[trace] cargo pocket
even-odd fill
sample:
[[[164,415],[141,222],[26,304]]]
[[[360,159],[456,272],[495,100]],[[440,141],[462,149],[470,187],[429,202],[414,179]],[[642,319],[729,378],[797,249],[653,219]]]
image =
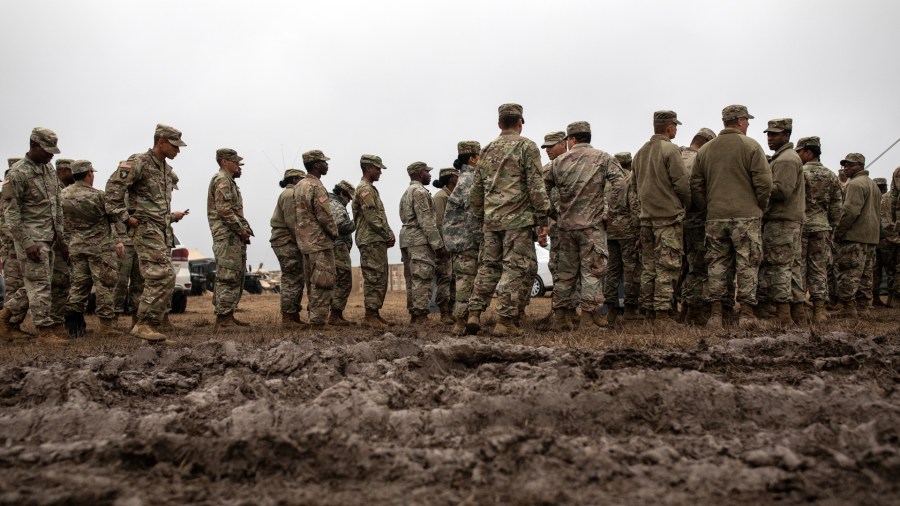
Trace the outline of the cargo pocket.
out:
[[[334,288],[336,275],[333,270],[322,268],[320,261],[315,263],[311,275],[311,281],[318,289],[328,290]]]

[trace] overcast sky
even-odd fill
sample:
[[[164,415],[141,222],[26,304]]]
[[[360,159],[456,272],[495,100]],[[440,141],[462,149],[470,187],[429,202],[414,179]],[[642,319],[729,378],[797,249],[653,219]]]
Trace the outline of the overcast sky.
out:
[[[378,185],[393,228],[399,234],[398,201],[409,181],[404,167],[419,159],[436,168],[451,166],[459,140],[474,139],[486,144],[497,135],[497,106],[508,101],[524,105],[524,134],[536,141],[578,119],[591,122],[595,147],[610,152],[635,151],[652,135],[652,111],[674,109],[683,123],[674,142],[685,146],[701,126],[721,130],[721,108],[732,103],[746,104],[753,115],[749,134],[767,150],[764,132],[767,118],[793,117],[795,138],[819,134],[823,143],[823,162],[835,171],[847,152],[862,152],[870,161],[899,137],[900,102],[897,95],[900,3],[884,1],[524,1],[316,1],[296,2],[209,0],[102,1],[4,0],[0,5],[3,82],[0,97],[0,156],[23,156],[32,127],[43,126],[58,132],[62,158],[90,159],[98,170],[97,186],[102,187],[121,159],[151,147],[155,124],[162,122],[182,130],[188,145],[172,163],[181,180],[172,208],[192,211],[175,229],[182,242],[211,255],[211,240],[205,213],[207,186],[216,169],[214,150],[232,146],[246,159],[241,185],[246,215],[256,234],[248,251],[249,262],[279,268],[269,245],[269,223],[283,168],[301,165],[297,152],[321,148],[331,159],[326,188],[343,179],[358,184],[360,154],[380,154],[388,168]],[[872,177],[888,177],[900,163],[900,145],[870,168]],[[389,259],[399,263],[399,248],[393,248]]]

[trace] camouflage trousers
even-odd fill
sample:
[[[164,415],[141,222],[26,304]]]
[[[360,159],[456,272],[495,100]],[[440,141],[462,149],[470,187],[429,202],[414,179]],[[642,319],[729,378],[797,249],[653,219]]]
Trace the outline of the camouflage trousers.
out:
[[[336,270],[335,285],[332,292],[331,309],[334,311],[343,311],[346,307],[352,288],[352,271],[350,251],[346,243],[336,244],[334,248],[335,266]]]
[[[801,229],[803,225],[799,222],[774,220],[766,222],[763,226],[763,255],[762,262],[759,272],[759,282],[757,292],[757,302],[786,303],[793,302],[794,293],[804,292],[803,301],[805,301],[805,292],[801,287],[799,264],[797,260],[801,255]]]
[[[161,325],[164,315],[168,312],[175,286],[175,274],[171,258],[171,249],[168,245],[165,228],[149,223],[142,223],[129,231],[138,257],[141,274],[144,281],[144,288],[141,294],[137,314],[138,320],[155,325]]]
[[[884,240],[882,240],[877,247],[873,269],[873,288],[874,294],[880,295],[883,279],[886,283],[888,293],[900,294],[900,278],[897,274],[898,253],[898,245]]]
[[[557,246],[559,242],[559,229],[553,224],[550,234],[550,245],[548,267],[550,271],[553,282],[553,286],[557,286],[559,279],[558,275],[559,253],[559,249]],[[581,285],[579,279],[576,284],[576,288],[572,298],[572,305],[570,309],[574,310],[578,308],[581,296]]]
[[[61,244],[54,244],[54,258],[53,271],[51,283],[51,316],[54,323],[64,323],[64,317],[71,284],[70,274],[71,270],[71,259],[65,262]]]
[[[115,252],[110,249],[97,254],[90,254],[80,253],[71,255],[71,285],[65,310],[82,314],[86,311],[92,286],[95,290],[97,316],[104,319],[110,319],[115,317],[115,290],[118,276]]]
[[[759,218],[736,218],[730,219],[708,220],[705,228],[706,236],[708,275],[707,284],[708,298],[709,302],[720,302],[731,305],[734,300],[734,293],[727,293],[727,288],[730,283],[729,278],[736,279],[737,302],[756,306],[756,295],[758,279],[758,271],[762,255],[762,243]]]
[[[124,255],[118,259],[117,274],[117,281],[114,296],[114,312],[119,313],[132,314],[136,312],[140,296],[143,290],[143,278],[141,277],[138,258],[134,246],[130,245],[125,245],[124,249],[125,251]]]
[[[469,301],[469,311],[484,311],[488,306],[496,288],[497,295],[497,313],[500,317],[511,318],[518,316],[522,304],[521,297],[529,292],[524,287],[530,287],[534,279],[526,276],[536,269],[536,255],[534,247],[532,226],[517,229],[497,231],[486,231],[480,252],[478,269],[474,283],[473,294]]]
[[[376,242],[359,246],[361,271],[363,279],[364,305],[366,309],[378,311],[383,305],[386,294],[388,282],[387,242]]]
[[[849,302],[855,299],[863,299],[871,301],[873,297],[872,283],[875,252],[875,245],[848,241],[844,241],[836,245],[835,265],[837,270],[836,289],[836,297],[838,301]]]
[[[707,298],[706,288],[708,268],[705,257],[707,250],[705,242],[705,230],[701,227],[685,227],[684,232],[684,239],[685,259],[687,263],[687,268],[681,287],[681,299],[682,303],[695,307],[701,306]]]
[[[450,306],[455,299],[455,285],[453,275],[452,260],[448,259],[444,261],[437,261],[435,268],[435,305],[441,308],[446,306]]]
[[[801,238],[801,277],[803,281],[803,287],[809,292],[810,300],[814,301],[827,299],[828,293],[828,272],[831,261],[831,231],[820,231],[818,232],[803,232]]]
[[[431,292],[432,284],[435,278],[435,268],[436,260],[434,252],[430,246],[426,245],[401,247],[401,259],[403,264],[406,289],[407,308],[410,315],[426,315],[430,314]]]
[[[35,262],[28,258],[22,244],[17,242],[15,245],[17,258],[23,259],[20,263],[23,273],[23,285],[10,298],[7,305],[12,315],[11,322],[22,322],[27,312],[31,310],[33,324],[37,327],[47,327],[57,323],[54,319],[52,303],[52,276],[55,257],[54,249],[51,242],[35,242],[34,245],[38,247],[41,261]]]
[[[213,248],[217,271],[212,302],[217,316],[232,315],[237,308],[243,292],[247,245],[236,235],[232,234],[222,239],[214,239]]]
[[[6,254],[2,257],[3,267],[3,275],[6,293],[3,302],[5,308],[9,303],[10,299],[14,293],[24,286],[24,282],[21,263],[17,258],[13,250]]]
[[[558,283],[553,287],[552,300],[552,308],[555,310],[571,308],[578,280],[581,282],[581,296],[579,307],[585,312],[596,312],[604,302],[603,290],[600,281],[606,273],[608,258],[605,229],[600,227],[575,230],[561,230],[557,247],[558,251]]]
[[[286,244],[272,247],[280,266],[282,274],[280,285],[280,309],[282,313],[297,314],[301,311],[301,303],[305,282],[304,277],[303,256],[296,243],[290,242]]]
[[[304,275],[308,297],[309,325],[322,325],[326,323],[326,319],[329,313],[336,274],[334,254],[333,248],[303,255]]]
[[[680,275],[683,250],[683,224],[670,218],[658,220],[642,220],[641,227],[641,243],[642,247],[641,256],[642,269],[641,276],[641,295],[642,305],[645,309],[657,311],[666,311],[671,309],[674,299],[675,285]]]
[[[470,298],[473,292],[475,279],[478,269],[478,264],[479,250],[474,249],[454,253],[452,263],[455,282],[455,304],[453,314],[456,319],[463,319],[467,316]]]
[[[604,292],[604,299],[617,306],[618,296],[618,288],[621,280],[624,284],[624,303],[629,306],[638,307],[640,291],[640,276],[641,270],[639,266],[640,256],[636,248],[637,237],[625,239],[607,239],[607,247],[609,256],[605,279]]]

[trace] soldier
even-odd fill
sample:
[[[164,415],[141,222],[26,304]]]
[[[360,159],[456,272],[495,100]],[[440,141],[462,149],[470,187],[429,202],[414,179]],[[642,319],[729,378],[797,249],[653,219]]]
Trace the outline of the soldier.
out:
[[[614,155],[620,166],[610,165],[606,180],[605,195],[607,210],[603,221],[606,223],[607,245],[609,257],[605,279],[604,296],[606,301],[608,324],[615,324],[617,313],[618,290],[620,281],[624,283],[624,312],[623,316],[625,320],[639,320],[644,318],[638,313],[640,291],[639,246],[638,239],[640,231],[640,203],[636,193],[631,185],[631,173],[632,155],[628,152],[621,152]]]
[[[140,296],[143,290],[143,283],[136,251],[132,240],[124,223],[116,222],[113,226],[116,237],[116,251],[118,258],[118,276],[114,298],[115,314],[129,314],[132,318],[132,325],[136,323],[137,311]],[[110,193],[112,186],[121,185],[123,181],[115,175],[107,179],[106,188],[106,194]],[[133,155],[126,161],[121,161],[117,170],[129,170],[137,155]],[[128,202],[126,193],[126,207]]]
[[[581,297],[579,305],[581,312],[580,330],[603,328],[607,323],[598,312],[604,302],[603,291],[600,281],[605,274],[608,257],[606,246],[606,235],[602,220],[604,209],[604,186],[608,172],[621,170],[617,161],[606,153],[591,146],[591,132],[589,123],[584,120],[568,124],[566,132],[569,151],[555,160],[549,171],[543,178],[547,188],[558,188],[560,198],[557,222],[560,234],[557,246],[559,250],[558,265],[559,285],[554,286],[552,297],[553,315],[553,330],[567,330],[573,318],[571,306],[577,280],[581,281]]]
[[[385,328],[392,323],[381,317],[380,310],[383,305],[388,283],[388,270],[387,249],[395,245],[395,236],[389,225],[379,193],[373,184],[380,179],[381,172],[386,169],[379,156],[365,154],[361,156],[360,164],[363,174],[354,196],[352,208],[353,218],[356,225],[356,241],[360,254],[361,271],[363,279],[365,314],[364,323],[375,328]]]
[[[685,323],[698,324],[704,321],[707,310],[704,291],[706,285],[707,273],[705,235],[705,215],[693,206],[689,208],[683,223],[685,256],[680,285],[680,298],[683,305]],[[687,173],[691,174],[696,156],[701,147],[717,136],[711,129],[703,127],[699,130],[692,140],[690,146],[681,147],[681,154]]]
[[[858,153],[849,153],[840,163],[850,180],[846,186],[841,219],[834,232],[834,240],[836,244],[836,254],[835,263],[837,267],[836,295],[837,301],[836,317],[858,318],[866,315],[873,297],[872,278],[875,250],[879,240],[881,193],[876,184],[868,177],[869,173],[865,169],[865,157]]]
[[[737,281],[737,300],[741,303],[739,323],[743,328],[757,323],[752,310],[756,303],[757,275],[762,253],[760,219],[769,202],[772,185],[772,176],[763,150],[757,142],[745,135],[752,117],[744,105],[729,105],[722,110],[724,128],[717,137],[702,147],[697,154],[691,174],[692,201],[698,212],[706,212],[707,219],[706,226],[708,277],[707,283],[711,314],[706,326],[714,330],[722,328],[722,314],[723,302],[734,299],[734,293],[725,293],[730,269],[733,264]]]
[[[898,201],[898,197],[900,197],[900,165],[893,172],[890,185],[891,205],[892,218],[896,222],[898,219],[897,215]]]
[[[3,183],[0,205],[0,258],[3,268],[3,277],[5,285],[5,296],[3,302],[4,306],[8,305],[11,298],[24,284],[23,274],[20,262],[16,256],[13,239],[10,229],[5,220],[5,213],[2,208],[8,200],[6,196],[12,189],[12,185]],[[18,339],[30,339],[33,335],[22,330],[20,326],[22,320],[9,322],[7,338],[11,340]],[[4,179],[8,179],[10,168],[22,158],[8,158],[8,168],[5,172]],[[22,313],[21,318],[25,318],[25,313]]]
[[[838,170],[838,177],[842,192],[844,191],[850,179],[847,174],[845,170],[842,168]]]
[[[115,328],[114,293],[117,280],[117,265],[113,231],[110,223],[113,218],[107,210],[104,192],[93,188],[95,170],[88,160],[78,160],[71,164],[71,175],[75,183],[62,190],[61,196],[66,242],[69,248],[71,263],[71,287],[65,307],[65,318],[70,336],[75,337],[83,334],[84,315],[92,285],[95,289],[96,303],[96,313],[99,318],[102,337],[118,337],[123,334]]]
[[[64,317],[71,284],[70,274],[71,270],[71,259],[67,258],[60,249],[64,243],[55,243],[54,257],[55,258],[51,284],[51,298],[52,318],[54,323],[64,323]],[[59,159],[55,161],[56,169],[56,174],[61,184],[61,190],[75,183],[71,167],[74,160],[70,159]]]
[[[548,267],[555,287],[558,283],[557,269],[558,265],[558,249],[553,246],[558,240],[559,233],[555,218],[558,213],[559,192],[555,187],[547,191],[551,206],[549,213],[549,235],[550,246]],[[555,159],[567,151],[566,133],[562,131],[555,131],[544,135],[544,141],[541,147],[548,154],[549,162],[542,167],[542,178],[548,173]],[[545,322],[552,319],[552,310],[544,319]],[[577,301],[573,301],[573,306],[568,309],[577,310]],[[574,328],[575,322],[570,322],[569,327]],[[574,314],[570,312],[566,314]]]
[[[330,209],[336,224],[339,236],[334,242],[334,250],[336,273],[336,279],[331,302],[331,310],[328,321],[328,325],[341,326],[346,326],[350,324],[343,315],[352,287],[352,272],[350,252],[352,245],[352,234],[357,227],[347,211],[347,204],[353,200],[355,190],[349,182],[342,180],[334,187],[333,192],[330,196]]]
[[[137,315],[137,321],[131,331],[132,336],[152,342],[166,341],[166,336],[159,331],[170,304],[175,282],[175,274],[171,260],[171,222],[179,219],[171,210],[171,195],[175,185],[171,168],[165,159],[174,159],[185,145],[181,138],[183,133],[172,127],[158,123],[155,130],[153,147],[146,152],[137,155],[132,163],[121,164],[117,175],[112,177],[119,179],[118,184],[108,185],[107,202],[118,221],[125,223],[133,240],[144,284]]]
[[[286,170],[279,184],[283,190],[279,196],[270,222],[271,230],[270,244],[279,262],[282,274],[280,286],[280,303],[282,328],[290,330],[304,328],[305,324],[300,317],[302,294],[305,283],[304,279],[303,256],[300,251],[296,237],[296,206],[294,200],[294,192],[296,184],[307,175],[305,171],[291,168]]]
[[[655,311],[655,319],[662,324],[671,325],[676,323],[670,316],[676,283],[680,275],[683,252],[683,233],[682,222],[691,204],[689,174],[685,168],[680,149],[670,141],[676,137],[677,126],[681,124],[674,111],[657,111],[653,113],[654,134],[638,151],[634,156],[631,186],[636,190],[641,206],[641,258],[642,268],[641,281],[642,297],[648,311]]]
[[[462,141],[457,144],[458,157],[453,166],[460,171],[457,183],[447,201],[442,232],[445,245],[452,255],[453,272],[456,286],[454,312],[455,323],[452,331],[454,335],[460,336],[465,334],[469,300],[474,288],[474,282],[477,271],[480,246],[483,241],[483,223],[474,213],[470,212],[471,202],[471,192],[474,182],[474,166],[478,161],[481,149],[480,143],[476,141]]]
[[[757,294],[757,317],[768,318],[774,312],[779,325],[788,326],[795,322],[799,325],[806,322],[806,291],[800,278],[801,230],[805,214],[805,180],[803,174],[803,164],[790,139],[792,128],[792,118],[780,118],[769,121],[766,131],[769,148],[774,151],[770,165],[773,181],[769,204],[763,218],[763,262],[758,276],[765,279],[765,289],[760,289]]]
[[[308,175],[296,185],[294,197],[296,208],[296,236],[299,248],[303,254],[304,274],[308,296],[309,327],[313,330],[325,329],[336,275],[334,252],[334,240],[339,237],[338,229],[331,211],[328,193],[321,181],[321,177],[328,172],[328,158],[319,150],[311,150],[301,155]]]
[[[411,181],[400,202],[400,216],[403,226],[400,232],[400,246],[407,291],[407,309],[411,316],[410,324],[426,323],[430,309],[430,300],[431,288],[434,278],[436,263],[445,261],[447,254],[440,232],[436,224],[434,207],[430,193],[423,185],[430,181],[430,168],[424,162],[414,162],[406,168]]]
[[[3,192],[5,217],[24,276],[24,285],[15,292],[0,313],[0,336],[10,340],[21,336],[15,332],[16,325],[23,320],[27,311],[31,310],[33,322],[38,331],[36,343],[40,344],[57,345],[68,345],[67,335],[62,323],[55,321],[51,300],[52,275],[55,261],[65,261],[68,255],[63,236],[62,212],[59,193],[60,183],[50,164],[54,154],[59,154],[57,135],[49,129],[38,127],[31,132],[30,148],[25,157],[11,167],[8,178],[9,191]],[[56,259],[55,251],[60,251],[62,258]]]
[[[447,260],[437,263],[435,270],[435,303],[441,312],[441,323],[446,324],[454,323],[452,311],[452,302],[455,298],[455,293],[451,257],[447,254]],[[432,197],[435,209],[435,219],[438,231],[442,230],[447,201],[458,181],[459,170],[455,168],[445,168],[440,170],[438,179],[433,181],[432,185],[440,190]]]
[[[875,178],[874,180],[882,194],[880,206],[881,233],[879,243],[876,249],[875,261],[873,269],[873,297],[874,305],[892,308],[895,294],[900,292],[900,280],[897,275],[896,270],[898,258],[897,253],[897,246],[900,241],[893,218],[891,196],[887,191],[887,180],[883,178]],[[883,277],[888,290],[888,297],[886,305],[880,298]]]
[[[805,220],[803,226],[801,240],[801,270],[802,286],[808,291],[813,307],[813,322],[819,324],[824,323],[828,316],[825,305],[828,293],[828,271],[831,260],[831,240],[832,232],[840,220],[842,204],[842,194],[839,182],[835,174],[820,162],[821,144],[819,137],[813,136],[801,138],[797,143],[797,153],[803,163],[803,172],[805,184]]]
[[[207,200],[207,217],[213,240],[213,248],[217,271],[213,299],[216,317],[215,329],[246,327],[250,325],[233,318],[243,291],[247,246],[254,234],[243,214],[243,200],[235,180],[242,175],[243,158],[233,149],[221,148],[216,151],[216,159],[219,169],[211,179],[208,189]]]

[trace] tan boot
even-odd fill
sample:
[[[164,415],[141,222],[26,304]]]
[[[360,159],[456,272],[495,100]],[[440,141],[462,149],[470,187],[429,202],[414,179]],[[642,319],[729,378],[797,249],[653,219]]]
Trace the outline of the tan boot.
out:
[[[99,337],[114,338],[124,337],[124,333],[117,328],[117,321],[116,316],[112,318],[99,318],[99,329],[98,333]]]
[[[556,309],[551,317],[550,326],[550,330],[554,332],[567,332],[573,330],[573,327],[570,321],[569,311],[565,309]]]
[[[588,331],[605,330],[608,325],[608,320],[595,311],[582,311],[580,318],[580,331]]]
[[[865,319],[871,317],[870,306],[871,301],[864,299],[856,299],[856,306],[858,317]]]
[[[366,309],[365,314],[363,321],[363,324],[376,329],[387,329],[387,324],[378,316],[378,311],[370,309]]]
[[[142,339],[150,343],[154,343],[166,341],[166,336],[163,334],[157,331],[145,321],[139,320],[131,330],[131,336]]]
[[[327,322],[329,325],[341,327],[350,325],[350,322],[349,322],[343,318],[342,311],[331,309]]]
[[[763,302],[757,304],[754,308],[754,315],[757,319],[762,320],[768,319],[773,317],[776,313],[775,307],[771,304],[767,302]]]
[[[633,305],[626,304],[625,307],[623,317],[627,321],[638,321],[646,319],[638,310],[638,308]]]
[[[857,307],[854,301],[838,301],[835,307],[835,310],[833,314],[834,318],[843,318],[858,319]]]
[[[464,318],[458,318],[455,322],[453,327],[451,333],[456,336],[462,336],[466,334],[466,322]]]
[[[46,327],[39,327],[38,330],[37,336],[34,342],[38,345],[57,346],[69,346],[70,340],[66,338],[67,332],[62,324],[56,324]]]
[[[719,331],[723,329],[723,325],[722,302],[713,302],[711,305],[711,311],[710,316],[706,324],[706,329],[713,331]]]
[[[19,325],[11,322],[10,320],[12,315],[8,308],[3,308],[0,312],[0,337],[8,342],[31,340],[34,336],[22,330]]]
[[[493,337],[512,337],[522,335],[522,329],[514,325],[512,319],[498,316],[496,325],[494,327],[491,333]]]
[[[566,312],[571,330],[574,331],[579,329],[581,324],[577,308],[569,308]]]
[[[291,313],[281,312],[281,325],[282,329],[289,330],[300,330],[306,328],[306,324],[300,321],[299,314],[297,313]]]
[[[790,303],[785,302],[783,303],[776,303],[776,317],[778,325],[782,327],[787,328],[795,325],[791,316],[791,307]]]
[[[825,323],[828,319],[829,315],[824,300],[813,300],[813,323],[817,324],[821,324]]]
[[[410,315],[410,325],[428,325],[429,321],[428,315],[422,314],[415,315]]]
[[[468,317],[466,323],[466,335],[475,335],[479,332],[481,328],[480,319],[481,311],[476,311],[470,310],[468,313]]]
[[[757,312],[756,308],[747,303],[742,302],[741,305],[738,321],[738,327],[742,329],[751,329],[758,328],[762,325],[762,321],[756,316]],[[789,317],[789,310],[788,308],[788,319]]]
[[[455,320],[452,314],[452,311],[450,305],[445,305],[440,308],[440,323],[446,325],[450,325],[454,324]]]
[[[703,319],[703,311],[701,307],[691,304],[686,304],[684,323],[690,325],[700,325]]]
[[[393,325],[393,322],[387,320],[380,315],[380,311],[375,311],[375,314],[377,318],[382,324],[386,326],[390,326]]]
[[[790,308],[791,317],[795,325],[803,327],[808,326],[809,322],[807,308],[805,303],[802,302],[798,303],[791,303]]]

